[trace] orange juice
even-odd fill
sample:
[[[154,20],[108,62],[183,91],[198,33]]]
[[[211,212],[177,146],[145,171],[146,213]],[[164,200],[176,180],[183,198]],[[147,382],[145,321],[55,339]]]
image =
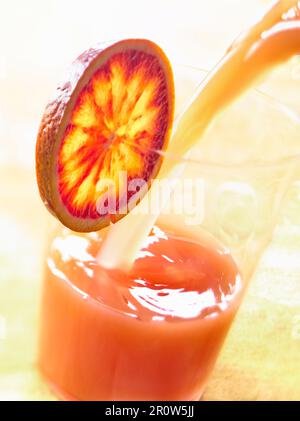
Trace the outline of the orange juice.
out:
[[[155,226],[148,237],[129,274],[118,271],[105,270],[97,265],[95,257],[101,246],[102,236],[98,233],[79,235],[67,231],[54,238],[48,257],[43,292],[39,364],[44,375],[60,396],[66,399],[87,400],[194,400],[200,397],[241,299],[242,283],[237,266],[229,253],[221,247],[210,246],[199,237],[198,241]]]

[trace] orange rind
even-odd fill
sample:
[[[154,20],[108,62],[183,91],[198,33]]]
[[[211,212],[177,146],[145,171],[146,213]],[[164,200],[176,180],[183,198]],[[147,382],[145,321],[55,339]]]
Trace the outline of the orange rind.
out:
[[[122,218],[144,195],[159,171],[162,161],[162,152],[166,149],[171,132],[174,110],[174,84],[171,66],[164,52],[153,42],[141,39],[130,39],[118,42],[103,49],[91,49],[82,54],[73,64],[71,75],[66,82],[59,86],[54,100],[50,102],[46,108],[38,134],[36,153],[36,171],[40,194],[47,208],[66,226],[76,231],[85,232],[98,230]],[[128,191],[128,185],[135,180],[141,180],[145,182],[144,188]],[[111,198],[114,208],[106,205]]]

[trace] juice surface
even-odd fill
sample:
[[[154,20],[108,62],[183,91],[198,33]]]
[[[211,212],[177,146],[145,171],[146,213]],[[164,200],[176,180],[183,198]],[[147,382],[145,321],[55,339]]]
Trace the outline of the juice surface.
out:
[[[40,348],[40,365],[43,373],[64,398],[87,400],[186,400],[199,398],[239,303],[241,292],[241,279],[236,265],[230,255],[223,248],[208,246],[206,242],[197,241],[154,227],[138,256],[129,274],[105,270],[96,264],[95,257],[101,246],[101,234],[76,235],[67,231],[53,240],[48,258],[44,286]]]

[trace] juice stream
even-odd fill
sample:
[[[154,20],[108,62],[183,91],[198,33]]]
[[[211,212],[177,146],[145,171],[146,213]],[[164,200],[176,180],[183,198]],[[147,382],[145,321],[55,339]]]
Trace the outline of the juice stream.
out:
[[[181,172],[177,165],[196,143],[200,141],[202,135],[217,115],[221,111],[246,91],[260,77],[275,66],[285,61],[300,51],[300,33],[299,6],[297,0],[283,0],[276,3],[263,18],[244,35],[236,41],[225,56],[201,84],[187,107],[178,118],[171,141],[159,174],[159,178],[168,180],[171,185]],[[98,256],[98,263],[108,268],[129,268],[148,233],[151,229],[165,203],[160,204],[161,208],[154,214],[147,213],[147,196],[134,211],[116,225],[112,227],[104,245]],[[149,192],[151,202],[151,197],[157,197],[158,181],[154,180],[153,186]],[[290,9],[292,13],[287,13]]]

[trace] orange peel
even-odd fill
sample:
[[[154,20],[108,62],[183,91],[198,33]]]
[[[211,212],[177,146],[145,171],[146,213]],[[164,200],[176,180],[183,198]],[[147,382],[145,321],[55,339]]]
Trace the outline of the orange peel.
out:
[[[87,50],[73,63],[69,79],[58,87],[54,100],[50,102],[46,108],[38,134],[36,150],[36,171],[39,190],[43,201],[48,209],[66,226],[76,231],[86,232],[98,230],[116,221],[126,215],[134,199],[133,207],[140,200],[147,190],[141,188],[139,192],[128,191],[128,183],[134,179],[144,180],[148,189],[162,165],[162,152],[166,149],[171,132],[174,110],[174,84],[171,66],[164,52],[153,42],[141,39],[128,39],[113,44],[104,49],[98,48]],[[104,206],[110,194],[115,194],[115,208],[111,209]],[[108,192],[107,187],[109,180],[114,187],[113,192]],[[119,177],[122,172],[126,172],[126,180]]]

